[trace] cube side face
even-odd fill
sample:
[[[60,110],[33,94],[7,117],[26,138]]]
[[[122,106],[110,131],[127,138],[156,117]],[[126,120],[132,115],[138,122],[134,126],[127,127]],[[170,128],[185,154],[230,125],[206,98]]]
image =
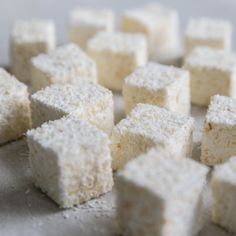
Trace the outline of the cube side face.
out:
[[[235,87],[232,78],[231,74],[226,71],[223,71],[212,68],[199,68],[187,65],[186,64],[184,68],[189,69],[191,80],[190,78],[191,94],[191,100],[193,104],[205,106],[209,105],[211,96],[218,94],[227,96],[231,96],[232,92],[232,88]]]
[[[111,95],[110,99],[105,100],[105,99],[102,101],[98,101],[97,104],[89,104],[85,105],[83,111],[79,109],[73,113],[79,117],[77,118],[83,119],[88,121],[94,125],[98,128],[104,131],[105,133],[110,134],[114,125],[114,105],[112,96]]]
[[[62,171],[61,175],[60,184],[64,189],[62,194],[63,198],[63,207],[72,207],[78,205],[107,192],[111,190],[113,186],[113,178],[111,164],[111,158],[110,153],[108,147],[108,143],[105,143],[106,147],[105,152],[102,152],[98,155],[94,153],[93,154],[93,150],[86,151],[80,155],[80,157],[72,161],[70,160],[64,160],[60,163],[60,167]],[[82,158],[81,155],[87,155]]]
[[[209,165],[213,165],[220,164],[226,161],[232,156],[236,155],[236,139],[235,141],[236,133],[236,129],[234,126],[230,126],[218,124],[214,124],[210,122],[205,122],[201,150],[201,161],[206,164]]]
[[[146,48],[141,48],[136,53],[132,54],[107,51],[98,51],[92,48],[88,49],[88,54],[96,61],[97,65],[98,75],[98,79],[99,83],[106,87],[110,89],[117,90],[122,90],[122,88],[124,78],[134,71],[134,69],[145,64],[147,59],[146,54]]]
[[[140,85],[140,87],[136,86],[134,86],[125,82],[124,82],[122,91],[125,104],[125,110],[127,115],[138,103],[157,105],[161,107],[166,107],[167,99],[167,95],[165,89],[156,90],[151,91],[148,89]]]
[[[30,71],[31,77],[31,81],[32,91],[35,92],[41,89],[51,85],[52,83],[52,79],[50,74],[44,72],[35,66],[31,60],[31,67]]]
[[[11,59],[11,68],[12,72],[16,77],[18,79],[23,82],[28,83],[30,82],[31,68],[31,58],[35,57],[41,53],[48,53],[51,49],[51,47],[48,42],[44,42],[26,43],[17,43],[12,40],[11,43],[10,57]]]
[[[188,115],[189,115],[190,111],[191,104],[190,97],[190,80],[189,76],[182,76],[184,77],[177,79],[179,80],[174,82],[174,83],[167,87],[166,97],[167,99],[166,108],[174,112],[182,113]]]
[[[190,54],[193,50],[194,48],[202,46],[218,49],[223,49],[229,51],[230,51],[231,47],[231,45],[230,41],[231,41],[230,37],[219,39],[215,38],[209,38],[203,39],[199,38],[195,38],[187,36],[186,35],[185,42],[185,53],[186,55]]]
[[[222,180],[216,177],[213,177],[211,184],[213,196],[212,221],[217,224],[223,227],[232,232],[236,233],[236,207],[235,203],[236,193],[236,186]]]
[[[194,123],[189,122],[187,125],[178,132],[178,137],[177,139],[177,134],[175,138],[170,137],[169,143],[167,144],[166,149],[174,156],[178,158],[192,157],[193,143],[193,137]]]
[[[138,134],[133,134],[128,131],[124,133],[120,133],[116,128],[114,128],[112,133],[111,140],[111,145],[112,165],[113,170],[117,170],[123,168],[125,165],[127,163],[141,154],[146,152],[152,147],[155,145],[159,146],[153,142],[153,140]]]
[[[5,143],[12,140],[15,140],[21,137],[25,134],[27,130],[31,128],[31,117],[30,104],[28,96],[29,96],[26,87],[24,93],[22,93],[21,97],[16,96],[18,97],[11,96],[4,101],[1,102],[2,110],[0,115],[0,119],[3,123],[0,126],[0,143]]]
[[[152,193],[146,189],[143,188],[128,181],[121,177],[119,177],[117,181],[117,218],[120,229],[124,235],[135,236],[141,236],[146,235],[155,236],[157,235],[164,236],[163,231],[163,223],[164,221],[163,212],[165,208],[165,201]]]
[[[66,115],[68,115],[69,114],[63,111],[47,105],[47,104],[41,102],[34,98],[31,98],[31,107],[32,123],[32,127],[36,128],[37,127],[41,126],[44,122],[46,122],[50,120],[56,120],[61,118]]]
[[[78,25],[80,26],[70,26],[69,31],[69,37],[71,42],[75,43],[83,49],[86,49],[87,44],[88,40],[92,38],[96,33],[101,31],[106,30],[106,28],[100,27],[92,27],[84,26]]]
[[[33,177],[34,184],[47,194],[56,202],[60,205],[63,205],[63,200],[62,195],[59,188],[59,181],[61,173],[61,171],[59,167],[59,162],[57,154],[53,152],[49,149],[47,149],[43,147],[36,140],[31,137],[27,137],[27,140],[29,148],[29,161],[31,170]]]

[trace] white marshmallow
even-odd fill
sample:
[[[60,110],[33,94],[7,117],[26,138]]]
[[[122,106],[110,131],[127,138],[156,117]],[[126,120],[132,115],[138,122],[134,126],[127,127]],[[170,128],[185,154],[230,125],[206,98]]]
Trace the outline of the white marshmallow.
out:
[[[97,64],[98,74],[98,81],[104,86],[110,89],[121,90],[124,78],[128,75],[134,71],[134,69],[145,64],[147,60],[147,45],[146,40],[144,35],[140,34],[134,34],[118,32],[111,33],[105,32],[100,32],[89,41],[87,47],[87,51],[90,56],[95,60]]]
[[[191,156],[192,148],[192,135],[194,123],[194,120],[184,115],[169,111],[164,108],[161,108],[157,106],[145,104],[138,104],[125,119],[121,120],[114,128],[112,132],[111,143],[111,150],[113,161],[113,169],[120,169],[129,161],[135,158],[139,155],[146,152],[151,147],[163,148],[173,155],[181,158],[187,156]]]
[[[113,182],[111,163],[111,158],[109,148],[109,140],[107,135],[95,127],[85,121],[80,120],[75,116],[69,116],[58,120],[43,124],[42,127],[32,130],[27,133],[27,139],[30,151],[29,158],[35,185],[39,187],[63,208],[72,207],[89,200],[111,190]]]

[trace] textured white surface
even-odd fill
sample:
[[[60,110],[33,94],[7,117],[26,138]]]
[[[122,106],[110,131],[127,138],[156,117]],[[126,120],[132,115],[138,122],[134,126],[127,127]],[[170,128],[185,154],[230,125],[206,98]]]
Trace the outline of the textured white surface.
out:
[[[97,199],[91,201],[77,208],[69,210],[62,210],[58,208],[56,204],[40,191],[33,186],[27,158],[28,152],[25,139],[0,147],[0,236],[18,236],[22,235],[43,236],[47,235],[54,236],[79,236],[112,236],[119,235],[116,224],[114,220],[116,205],[113,191]],[[204,200],[207,208],[205,216],[206,225],[199,236],[233,236],[209,222],[209,214],[208,210],[211,204],[211,195],[207,188],[204,194]],[[193,107],[192,112],[197,121],[196,124],[197,129],[194,135],[195,144],[194,147],[194,158],[199,159],[200,152],[199,143],[205,110],[197,107]],[[122,104],[121,98],[116,96],[116,118],[123,117]]]

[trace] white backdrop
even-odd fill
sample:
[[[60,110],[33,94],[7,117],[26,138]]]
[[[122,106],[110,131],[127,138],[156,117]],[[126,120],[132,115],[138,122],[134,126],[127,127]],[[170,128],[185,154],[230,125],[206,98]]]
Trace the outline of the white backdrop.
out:
[[[0,0],[1,5],[0,6],[0,64],[7,64],[8,60],[8,40],[11,27],[14,21],[18,19],[31,19],[32,17],[47,18],[53,18],[56,22],[58,38],[59,38],[59,43],[67,42],[66,31],[66,27],[68,12],[76,6],[94,6],[99,7],[106,6],[114,9],[117,12],[118,16],[123,9],[139,5],[141,5],[148,0]],[[204,16],[221,17],[230,19],[236,27],[236,0],[159,0],[159,2],[175,7],[180,13],[182,29],[184,29],[187,19],[192,16]]]

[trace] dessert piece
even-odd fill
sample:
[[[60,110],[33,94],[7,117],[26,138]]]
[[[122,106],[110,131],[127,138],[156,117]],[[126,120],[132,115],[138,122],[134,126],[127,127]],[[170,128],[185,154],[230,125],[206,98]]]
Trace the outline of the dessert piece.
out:
[[[0,111],[0,144],[6,143],[6,142],[18,139],[18,138],[22,137],[31,126],[31,122],[30,105],[29,96],[27,86],[20,82],[14,77],[9,74],[3,69],[0,68],[0,104],[1,102]]]
[[[209,106],[205,120],[202,142],[201,151],[201,161],[208,165],[213,165],[222,163],[228,160],[231,156],[236,155],[236,138],[235,140],[236,134],[236,99],[231,98],[217,95],[212,97],[211,102]]]
[[[78,118],[87,120],[104,131],[110,133],[114,123],[114,116],[113,97],[112,92],[105,88],[99,85],[89,82],[84,82],[79,85],[72,85],[68,84],[64,85],[52,85],[46,88],[35,93],[31,97],[31,103],[32,115],[33,127],[39,126],[43,123],[50,120],[55,120],[60,118],[71,113],[75,113]]]
[[[99,83],[106,87],[110,89],[117,90],[121,90],[124,78],[131,73],[138,67],[144,65],[147,61],[147,45],[145,36],[141,34],[136,34],[117,32],[112,33],[106,32],[100,32],[89,41],[87,47],[87,51],[89,55],[96,61],[97,65],[98,75],[98,79]]]
[[[236,218],[235,214],[236,208],[235,200],[236,196],[236,157],[231,157],[227,162],[221,165],[215,166],[212,176],[211,182],[211,186],[213,197],[212,221],[217,224],[225,228],[229,231],[236,233]]]
[[[35,185],[39,187],[63,208],[69,208],[89,200],[98,196],[111,190],[113,182],[111,163],[111,158],[109,148],[109,139],[107,135],[86,121],[80,120],[75,116],[71,115],[58,120],[49,122],[44,124],[39,128],[28,131],[27,138],[30,152],[29,157],[30,165],[34,179]]]
[[[192,150],[192,137],[194,122],[192,118],[181,114],[169,111],[167,109],[152,105],[146,104],[138,104],[125,119],[121,120],[113,129],[111,139],[111,152],[113,161],[112,165],[114,170],[122,168],[125,164],[139,155],[145,152],[152,147],[167,149],[169,153],[179,157],[191,156]]]
[[[125,79],[123,86],[123,96],[124,98],[126,111],[127,113],[134,108],[136,104],[141,103],[145,103],[155,105],[169,109],[169,110],[187,114],[189,114],[190,110],[190,84],[189,75],[188,71],[171,66],[167,66],[155,63],[150,62],[144,66],[138,68],[130,75]]]
[[[102,9],[82,8],[75,8],[71,13],[69,19],[69,37],[71,41],[77,44],[82,48],[85,49],[86,47],[87,41],[97,33],[97,32],[104,31],[112,32],[114,29],[114,13],[109,9]]]
[[[208,47],[200,47],[193,50],[193,51],[185,60],[184,68],[189,70],[190,74],[191,88],[191,99],[193,104],[206,106],[209,105],[211,96],[218,94],[228,96],[235,97],[236,91],[236,54],[223,50],[207,48]]]
[[[152,149],[146,154],[142,155],[128,163],[123,170],[119,172],[116,184],[117,190],[117,219],[123,235],[136,236],[141,236],[145,235],[154,236],[175,236],[179,235],[184,236],[196,235],[203,226],[203,211],[201,193],[206,181],[206,176],[208,172],[207,167],[187,158],[178,159],[170,155],[166,152],[159,150]]]
[[[162,5],[158,3],[150,3],[142,7],[128,10],[123,13],[121,23],[121,29],[125,32],[130,32],[143,33],[147,36],[149,51],[149,55],[151,59],[160,59],[159,54],[164,51],[169,53],[176,52],[176,49],[179,45],[179,17],[177,11],[169,7]]]
[[[37,20],[35,19],[30,21],[17,21],[13,27],[10,38],[10,56],[11,70],[14,75],[22,82],[29,83],[30,81],[31,58],[36,56],[41,53],[47,53],[55,47],[56,42],[55,37],[56,39],[55,32],[55,27],[53,21],[49,20]]]
[[[185,37],[185,53],[188,54],[196,47],[200,46],[204,46],[218,49],[231,50],[233,25],[229,21],[220,19],[215,19],[200,17],[202,18],[196,18],[190,19],[189,23],[188,23],[186,32]]]
[[[59,47],[50,53],[48,54],[41,54],[34,58],[32,60],[31,76],[32,90],[36,91],[41,89],[52,84],[66,84],[64,83],[78,84],[82,81],[88,81],[97,82],[97,75],[96,66],[95,62],[91,59],[76,45],[71,43],[71,44],[64,45]]]

